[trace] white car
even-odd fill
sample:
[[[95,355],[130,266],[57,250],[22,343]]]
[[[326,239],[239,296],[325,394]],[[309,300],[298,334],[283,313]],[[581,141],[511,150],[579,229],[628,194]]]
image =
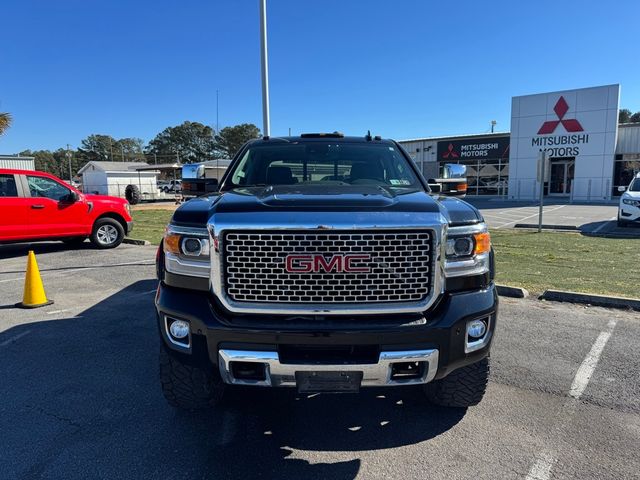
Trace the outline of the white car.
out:
[[[640,173],[638,173],[631,182],[628,188],[626,188],[620,199],[617,222],[619,227],[627,226],[634,222],[638,222],[638,226],[640,226]],[[625,187],[619,187],[622,189]]]

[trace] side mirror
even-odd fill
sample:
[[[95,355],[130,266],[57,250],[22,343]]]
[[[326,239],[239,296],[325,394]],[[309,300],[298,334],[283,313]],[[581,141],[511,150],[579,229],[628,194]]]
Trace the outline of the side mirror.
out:
[[[435,179],[431,178],[432,179],[428,179],[428,184],[432,194],[437,194],[441,193],[442,189],[442,185],[438,183],[437,183]]]
[[[460,164],[444,164],[443,178],[462,178],[466,177],[466,165]]]
[[[61,200],[67,203],[74,203],[78,201],[79,200],[79,196],[77,192],[72,191],[65,197]]]
[[[618,188],[618,192],[622,192],[621,193],[626,191],[626,187],[624,186],[619,186]]]

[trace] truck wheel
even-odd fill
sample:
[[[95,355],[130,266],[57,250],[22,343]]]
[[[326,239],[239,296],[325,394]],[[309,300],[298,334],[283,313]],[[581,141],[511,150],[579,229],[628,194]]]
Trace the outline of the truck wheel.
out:
[[[490,368],[488,357],[476,363],[461,368],[454,371],[444,378],[427,384],[424,388],[427,397],[431,403],[442,406],[449,407],[465,408],[476,405],[482,400],[485,392],[488,380]]]
[[[214,406],[221,400],[224,389],[224,385],[217,372],[207,370],[181,361],[178,354],[169,351],[168,347],[162,342],[160,349],[160,354],[159,358],[161,387],[165,398],[171,406],[187,410],[195,410]]]
[[[117,220],[110,218],[99,218],[94,224],[91,236],[91,242],[98,248],[102,249],[115,248],[123,241],[125,234],[123,226]]]
[[[132,184],[128,184],[125,189],[125,197],[131,205],[135,205],[139,203],[141,198],[140,190],[139,190],[138,186]]]

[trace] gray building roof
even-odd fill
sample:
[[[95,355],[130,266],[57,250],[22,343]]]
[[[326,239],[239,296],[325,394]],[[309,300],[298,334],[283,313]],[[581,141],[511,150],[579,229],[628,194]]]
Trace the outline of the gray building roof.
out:
[[[98,161],[90,161],[81,168],[78,172],[78,174],[81,174],[91,166],[95,167],[97,169],[107,172],[120,172],[135,171],[136,167],[141,167],[148,166],[148,164],[144,162],[120,162]]]

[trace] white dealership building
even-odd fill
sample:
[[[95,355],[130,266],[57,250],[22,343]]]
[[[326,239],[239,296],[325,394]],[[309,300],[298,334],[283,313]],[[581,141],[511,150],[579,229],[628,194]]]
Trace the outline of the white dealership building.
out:
[[[620,87],[618,84],[513,97],[511,104],[511,132],[413,139],[400,142],[420,166],[427,177],[437,177],[442,165],[446,163],[461,163],[467,165],[467,175],[470,195],[494,195],[516,200],[537,199],[542,185],[537,171],[541,150],[546,151],[548,159],[544,181],[544,195],[562,197],[579,202],[607,201],[619,194],[617,186],[626,186],[634,173],[640,171],[640,124],[618,124]]]

